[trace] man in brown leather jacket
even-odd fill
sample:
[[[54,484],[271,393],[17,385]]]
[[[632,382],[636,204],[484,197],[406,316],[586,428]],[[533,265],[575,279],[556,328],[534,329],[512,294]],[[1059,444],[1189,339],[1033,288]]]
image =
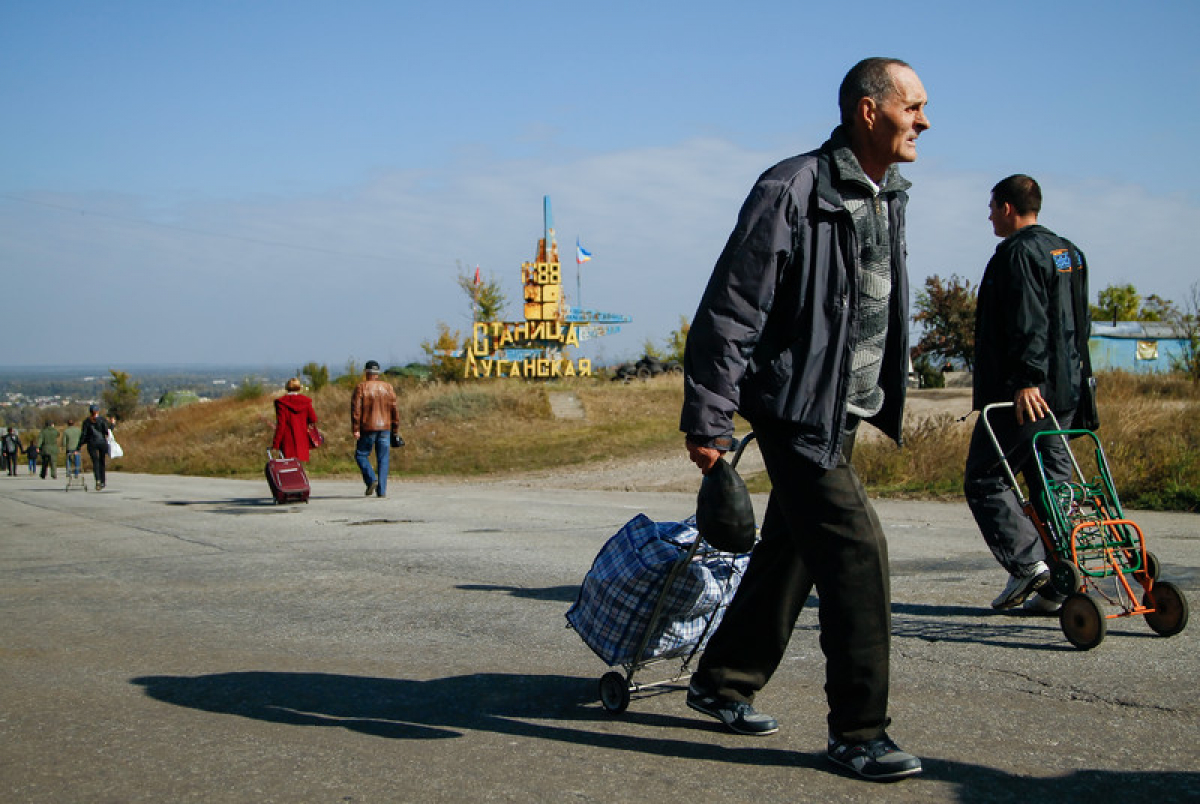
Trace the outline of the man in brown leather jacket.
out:
[[[351,398],[351,429],[356,442],[355,457],[366,485],[366,496],[376,495],[381,498],[386,496],[386,490],[391,442],[393,437],[398,437],[399,421],[397,398],[391,384],[379,379],[380,367],[378,362],[372,360],[365,363],[364,380],[357,385]],[[372,470],[369,456],[373,450],[376,455],[377,472]]]

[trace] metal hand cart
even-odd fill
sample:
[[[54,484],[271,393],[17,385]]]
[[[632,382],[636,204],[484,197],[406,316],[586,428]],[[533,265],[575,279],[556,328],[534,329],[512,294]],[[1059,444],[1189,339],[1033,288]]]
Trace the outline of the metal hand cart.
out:
[[[73,471],[70,451],[66,455],[64,469],[65,469],[67,482],[64,490],[68,492],[73,488],[78,487],[86,492],[88,490],[86,477],[82,469],[82,455],[75,451],[75,467]]]
[[[1048,521],[1044,521],[1020,487],[987,415],[994,409],[1014,406],[1011,402],[986,405],[981,414],[988,433],[1022,509],[1035,526],[1046,549],[1054,591],[1065,597],[1058,616],[1064,634],[1074,647],[1087,651],[1099,645],[1106,635],[1108,619],[1142,614],[1152,630],[1164,637],[1174,636],[1185,629],[1189,614],[1188,601],[1176,584],[1158,580],[1162,568],[1155,554],[1147,550],[1142,529],[1124,515],[1103,449],[1093,430],[1061,428],[1053,413],[1049,414],[1054,428],[1036,433],[1032,440],[1033,455],[1046,491],[1044,503]],[[1060,439],[1070,458],[1072,475],[1062,482],[1048,476],[1042,454],[1050,439]],[[1094,453],[1086,475],[1067,440],[1072,438],[1086,439]],[[1101,601],[1119,610],[1105,615]],[[1142,587],[1140,600],[1129,579]]]
[[[611,575],[640,572],[648,562],[621,556],[609,561],[605,554],[632,552],[618,541],[629,527],[644,529],[655,525],[639,515],[605,545],[581,587],[580,596],[567,615],[568,623],[606,664],[623,668],[605,673],[599,680],[599,698],[606,711],[617,715],[627,709],[633,693],[675,685],[692,672],[691,663],[706,644],[732,598],[749,559],[749,553],[735,554],[719,551],[705,543],[693,526],[693,518],[681,523],[679,538],[667,546],[656,540],[652,548],[663,561],[657,568],[662,571],[644,582],[613,583]],[[636,675],[650,666],[678,659],[678,670],[666,678],[648,682],[635,680]],[[712,607],[698,613],[681,605],[681,600],[695,597],[689,587],[696,587],[698,575],[703,576],[707,599]],[[740,442],[730,463],[735,468],[746,446],[753,440],[752,432]],[[597,587],[598,595],[589,595],[589,586]]]

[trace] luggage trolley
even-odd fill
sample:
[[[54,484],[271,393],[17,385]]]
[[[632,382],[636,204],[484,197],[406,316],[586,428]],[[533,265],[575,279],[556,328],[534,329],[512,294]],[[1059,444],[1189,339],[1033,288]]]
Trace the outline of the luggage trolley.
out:
[[[604,662],[623,671],[610,670],[599,679],[599,698],[606,711],[617,715],[628,708],[632,693],[675,685],[690,672],[693,659],[699,654],[724,614],[749,560],[749,553],[736,554],[719,551],[704,542],[695,528],[693,516],[681,523],[655,523],[640,514],[624,526],[601,550],[585,578],[577,600],[566,615],[569,624]],[[637,682],[634,677],[647,667],[674,659],[679,660],[678,670],[664,680]],[[752,432],[739,443],[730,464],[735,467],[753,436]]]
[[[88,489],[86,478],[82,468],[82,455],[76,450],[76,464],[77,474],[73,472],[72,462],[68,454],[65,460],[66,481],[65,491],[69,492],[74,487],[81,487],[85,493]]]
[[[1164,637],[1174,636],[1186,628],[1189,611],[1186,597],[1174,583],[1158,580],[1161,568],[1156,555],[1146,549],[1142,528],[1124,516],[1106,456],[1094,431],[1083,429],[1062,429],[1053,413],[1048,414],[1055,428],[1034,434],[1031,445],[1038,470],[1046,488],[1045,508],[1050,521],[1043,521],[1031,501],[1024,496],[988,418],[990,410],[1013,406],[1012,402],[986,405],[981,413],[985,426],[1023,511],[1030,518],[1046,548],[1053,589],[1065,598],[1058,617],[1065,637],[1077,648],[1088,651],[1104,641],[1108,619],[1142,614],[1152,630]],[[1056,481],[1047,475],[1040,446],[1055,437],[1061,440],[1071,460],[1072,476],[1065,481]],[[1088,478],[1068,443],[1068,438],[1086,438],[1094,449],[1095,474]],[[1120,610],[1107,616],[1101,608],[1101,600]],[[1140,602],[1129,578],[1142,587]]]

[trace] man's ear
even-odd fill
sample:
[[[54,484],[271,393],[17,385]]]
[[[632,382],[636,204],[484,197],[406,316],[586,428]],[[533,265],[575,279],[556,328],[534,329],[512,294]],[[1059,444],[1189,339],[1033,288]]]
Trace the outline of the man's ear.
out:
[[[856,114],[858,119],[864,126],[865,130],[872,131],[876,121],[878,109],[876,102],[870,97],[865,97],[860,99],[856,108]]]

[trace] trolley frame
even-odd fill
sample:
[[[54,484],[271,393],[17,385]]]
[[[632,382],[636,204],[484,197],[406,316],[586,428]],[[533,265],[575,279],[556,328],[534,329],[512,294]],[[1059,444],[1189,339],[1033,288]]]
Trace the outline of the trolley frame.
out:
[[[633,660],[619,664],[624,672],[610,671],[602,676],[599,683],[600,698],[604,708],[613,713],[621,713],[627,708],[633,694],[657,688],[678,687],[680,679],[692,672],[691,663],[709,636],[715,623],[728,605],[729,600],[718,606],[710,613],[703,629],[693,645],[681,655],[652,657],[645,656],[651,641],[665,623],[665,607],[670,591],[682,572],[700,555],[723,553],[705,544],[702,549],[703,540],[698,533],[686,552],[673,563],[664,579],[645,629],[639,640]],[[669,677],[649,682],[637,682],[634,675],[646,668],[677,659],[680,663],[678,671]],[[752,431],[739,442],[730,463],[735,469],[746,447],[756,438]],[[725,583],[732,583],[734,573]]]

